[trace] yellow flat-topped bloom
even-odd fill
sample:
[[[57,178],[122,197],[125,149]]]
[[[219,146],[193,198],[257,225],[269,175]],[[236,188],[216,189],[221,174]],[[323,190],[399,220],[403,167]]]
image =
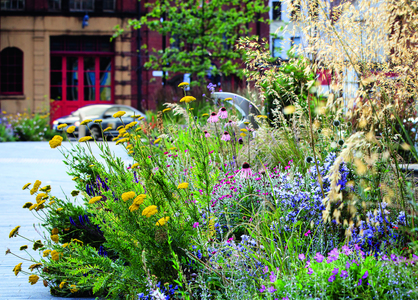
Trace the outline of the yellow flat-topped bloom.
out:
[[[75,126],[71,126],[67,128],[67,133],[71,134],[75,131],[76,127]]]
[[[30,184],[31,186],[31,183],[30,183],[25,184],[22,188],[22,190],[24,190],[28,188]]]
[[[79,142],[85,142],[90,140],[93,138],[90,136],[86,136],[81,138],[80,137]]]
[[[136,121],[134,121],[130,123],[125,126],[125,128],[126,130],[131,128],[138,124],[138,122]]]
[[[107,127],[107,128],[102,131],[105,132],[106,132],[112,129],[112,127]]]
[[[114,138],[113,137],[112,141],[115,141],[119,139],[119,136]]]
[[[114,118],[119,118],[126,114],[127,113],[123,111],[119,111],[114,114],[113,115]]]
[[[148,218],[157,213],[158,213],[158,211],[157,206],[153,205],[152,205],[150,206],[149,206],[143,210],[142,215],[148,217]]]
[[[59,252],[55,251],[57,250],[52,250],[50,254],[51,254],[51,256],[52,260],[57,261],[59,260]]]
[[[26,202],[23,206],[22,208],[28,208],[32,206],[33,204],[30,202]]]
[[[134,163],[131,167],[131,169],[133,169],[139,167],[139,163]]]
[[[116,130],[118,131],[125,126],[121,125],[117,127]]]
[[[13,271],[17,277],[18,274],[21,270],[22,263],[20,263],[14,267]]]
[[[90,119],[85,119],[87,120],[83,120],[80,124],[81,125],[86,125],[91,122],[93,121]]]
[[[145,118],[141,116],[141,117],[137,119],[140,120],[144,119]]]
[[[145,198],[146,198],[146,195],[145,194],[141,194],[139,195],[134,199],[133,204],[138,205],[138,206],[142,204],[143,203]]]
[[[30,275],[29,278],[29,283],[31,283],[31,285],[36,284],[38,281],[39,280],[39,276],[35,275]]]
[[[41,181],[37,180],[36,180],[31,190],[30,189],[30,194],[32,195],[37,192],[41,184]]]
[[[30,209],[28,210],[32,211],[32,210],[37,208],[38,204],[36,203],[34,204],[28,208]]]
[[[18,233],[20,226],[16,226],[14,229],[13,228],[9,234],[9,238],[15,237]]]
[[[248,130],[244,128],[243,128],[239,130],[243,132],[248,132]]]
[[[26,245],[24,245],[20,247],[20,251],[22,251],[28,249],[28,246]]]
[[[68,126],[67,124],[62,124],[58,126],[57,129],[60,130]]]
[[[184,102],[188,103],[196,100],[196,98],[192,96],[186,96],[182,98],[181,98],[180,102]]]
[[[102,119],[98,119],[93,122],[95,123],[102,123]]]
[[[51,235],[51,237],[50,237],[52,241],[54,241],[56,243],[60,242],[59,241],[59,237],[56,233],[56,235]]]
[[[49,256],[49,255],[51,252],[51,250],[47,250],[49,249],[43,251],[43,257],[45,257]]]
[[[170,218],[171,217],[166,216],[168,217],[164,217],[160,219],[156,222],[156,226],[161,226],[165,225]]]
[[[233,99],[230,97],[226,98],[225,97],[224,101],[231,101]]]
[[[171,109],[171,108],[166,108],[161,111],[164,113],[172,110]]]
[[[96,202],[101,200],[102,198],[102,196],[98,196],[91,198],[88,203],[91,204],[97,203]]]
[[[119,140],[116,142],[116,146],[117,145],[121,143],[127,142],[130,140],[127,138],[123,138]]]
[[[123,196],[121,196],[123,201],[125,202],[131,199],[135,198],[136,195],[135,192],[131,191],[130,192],[126,192],[121,195]]]
[[[263,115],[257,115],[258,119],[259,118],[267,119],[267,116]]]
[[[161,138],[156,139],[153,143],[156,144],[160,142],[161,140]]]
[[[61,146],[61,144],[63,140],[62,136],[56,135],[49,141],[49,144],[51,148],[55,148],[59,146]]]
[[[186,82],[182,82],[177,86],[180,87],[184,87],[189,85],[190,84]]]
[[[129,205],[129,209],[132,213],[133,212],[139,209],[139,205],[133,204],[130,206]]]
[[[177,188],[180,189],[184,189],[188,188],[189,184],[186,182],[182,183],[180,183]]]
[[[242,137],[245,137],[247,135],[244,133],[240,133],[241,138]]]

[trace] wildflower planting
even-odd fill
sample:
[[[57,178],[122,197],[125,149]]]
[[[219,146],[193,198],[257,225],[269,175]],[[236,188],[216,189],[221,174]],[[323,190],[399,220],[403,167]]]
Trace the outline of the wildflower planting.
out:
[[[113,139],[118,146],[125,148],[131,162],[126,164],[112,153],[107,142],[98,143],[90,137],[82,138],[67,150],[62,144],[63,137],[55,136],[48,143],[62,153],[77,188],[70,194],[85,203],[79,206],[53,196],[52,188],[37,181],[23,185],[35,200],[21,205],[41,219],[43,228],[40,239],[19,248],[23,252],[29,247],[39,251],[40,258],[29,256],[10,271],[27,274],[31,285],[42,279],[55,295],[70,296],[93,295],[116,299],[418,299],[415,180],[407,170],[407,164],[416,160],[414,120],[417,79],[416,48],[417,9],[415,1],[366,1],[348,2],[334,9],[331,16],[325,2],[300,0],[287,3],[295,6],[290,30],[303,30],[307,43],[296,50],[299,55],[275,67],[261,40],[241,39],[237,47],[247,55],[245,72],[267,105],[258,108],[266,115],[249,115],[241,124],[241,116],[226,106],[231,99],[214,101],[207,112],[197,114],[190,109],[196,99],[186,91],[187,83],[179,84],[183,97],[178,104],[168,104],[158,113],[153,126],[141,119],[117,128],[120,134]],[[329,90],[325,95],[315,85],[315,74],[324,69],[331,74]],[[10,238],[24,237],[18,226],[10,232]],[[346,85],[354,80],[359,84],[354,93]],[[92,145],[101,149],[101,158],[93,156]],[[208,94],[214,92],[214,86],[208,85]],[[124,114],[122,110],[113,116],[121,118]],[[75,129],[70,127],[63,130],[70,133]],[[6,252],[17,255],[15,249]],[[182,118],[182,126],[175,121]]]

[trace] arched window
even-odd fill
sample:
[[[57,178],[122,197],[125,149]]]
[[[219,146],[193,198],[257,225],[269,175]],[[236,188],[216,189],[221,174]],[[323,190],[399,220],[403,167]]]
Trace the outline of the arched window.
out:
[[[19,95],[23,94],[23,52],[19,49],[15,47],[7,47],[0,52],[0,95]]]

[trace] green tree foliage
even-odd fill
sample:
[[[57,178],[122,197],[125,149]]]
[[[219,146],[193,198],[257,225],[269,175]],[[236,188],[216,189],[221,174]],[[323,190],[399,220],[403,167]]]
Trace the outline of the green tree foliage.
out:
[[[242,58],[241,54],[234,50],[237,39],[241,36],[255,35],[248,24],[256,21],[269,22],[261,16],[269,10],[265,0],[186,0],[158,0],[153,3],[145,4],[149,12],[139,20],[132,20],[128,23],[135,28],[146,26],[151,30],[169,38],[166,49],[159,50],[147,48],[147,44],[142,46],[150,52],[149,61],[145,63],[145,67],[172,73],[189,73],[201,80],[210,69],[213,75],[221,74],[227,76],[231,74],[243,76],[240,58]],[[124,31],[119,29],[119,33]]]

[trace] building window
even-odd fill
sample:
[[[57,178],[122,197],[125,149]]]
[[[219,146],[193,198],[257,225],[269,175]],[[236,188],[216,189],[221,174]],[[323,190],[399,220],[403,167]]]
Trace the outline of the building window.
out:
[[[278,21],[282,20],[281,13],[281,1],[273,1],[272,4],[272,18],[274,21]]]
[[[69,2],[71,11],[93,11],[94,9],[94,0],[70,0]]]
[[[0,52],[0,95],[23,95],[23,53],[20,49],[13,47],[9,47],[4,49]]]
[[[25,1],[23,0],[1,0],[1,10],[23,10],[25,7]]]
[[[272,53],[273,57],[280,57],[281,51],[282,50],[281,46],[282,42],[282,38],[274,38],[273,41],[273,46]]]
[[[115,11],[115,0],[103,0],[103,10],[106,11]]]
[[[293,52],[296,55],[300,54],[300,50],[298,45],[302,44],[301,43],[301,38],[299,37],[291,37],[290,42],[291,40],[291,48],[295,48],[293,47],[296,46],[297,46],[297,49],[294,49]]]
[[[48,6],[49,10],[54,11],[60,11],[61,9],[61,0],[48,0]]]

